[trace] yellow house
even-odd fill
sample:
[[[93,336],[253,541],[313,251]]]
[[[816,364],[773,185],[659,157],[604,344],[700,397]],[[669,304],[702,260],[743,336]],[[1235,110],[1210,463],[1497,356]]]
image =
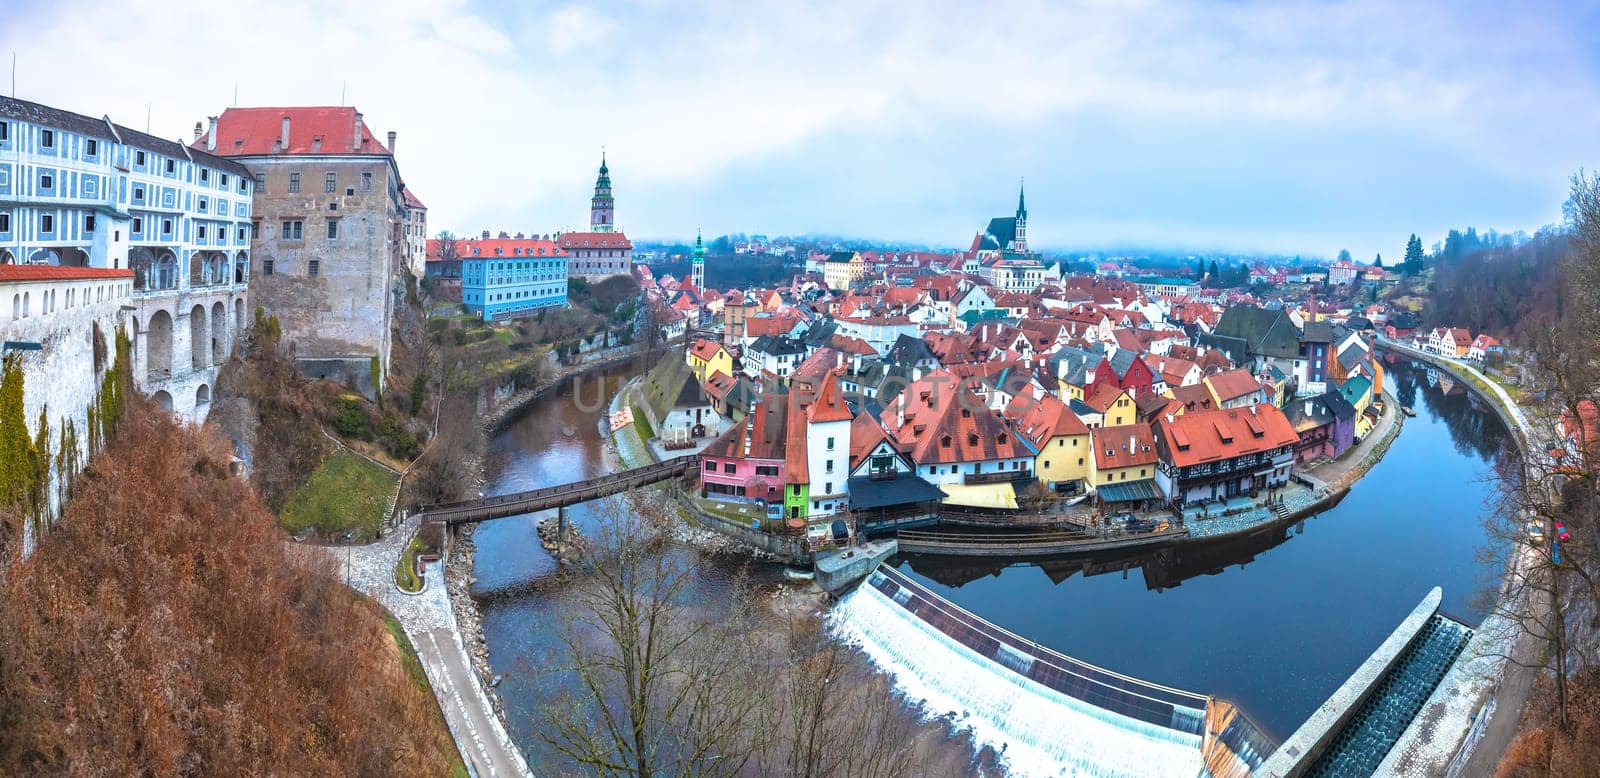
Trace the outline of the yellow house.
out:
[[[823,264],[822,268],[825,283],[831,291],[847,291],[852,284],[865,276],[865,263],[859,252],[847,251],[837,251],[830,254]]]
[[[719,372],[730,376],[734,374],[731,353],[721,344],[707,339],[697,339],[688,350],[686,360],[695,376],[696,380],[703,385],[711,375]]]
[[[1097,490],[1104,486],[1152,480],[1155,476],[1158,455],[1156,451],[1150,426],[1146,424],[1129,424],[1103,427],[1091,431],[1091,441],[1093,448],[1089,478]]]
[[[1107,383],[1096,382],[1092,384],[1083,402],[1092,409],[1100,414],[1102,418],[1097,426],[1106,427],[1128,425],[1137,422],[1137,408],[1131,395],[1128,391]]]
[[[1048,487],[1069,495],[1084,492],[1091,464],[1090,431],[1061,398],[1026,387],[1012,399],[1003,412],[1019,436],[1026,440],[1035,451],[1034,470],[1036,477]]]

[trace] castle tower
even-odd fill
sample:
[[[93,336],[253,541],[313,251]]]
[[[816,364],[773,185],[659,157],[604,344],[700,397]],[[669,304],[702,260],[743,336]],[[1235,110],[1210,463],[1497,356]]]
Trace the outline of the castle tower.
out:
[[[614,202],[608,168],[603,153],[591,206],[591,218],[590,231],[597,233],[610,233],[614,231]]]
[[[697,291],[704,291],[704,258],[705,252],[701,233],[697,229],[697,236],[692,257],[692,283]]]
[[[1025,204],[1023,184],[1019,182],[1019,199],[1018,208],[1016,213],[1014,247],[1016,251],[1023,252],[1027,251],[1026,227],[1027,215]]]

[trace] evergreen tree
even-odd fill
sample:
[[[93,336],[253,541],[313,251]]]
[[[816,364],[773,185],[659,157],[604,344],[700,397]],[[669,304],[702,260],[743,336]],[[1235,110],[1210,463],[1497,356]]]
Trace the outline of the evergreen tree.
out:
[[[1418,235],[1412,234],[1407,243],[1402,268],[1405,275],[1415,275],[1421,271],[1424,261],[1422,244]]]
[[[1374,268],[1383,269],[1383,261],[1380,253],[1375,256],[1373,264]]]
[[[1346,249],[1341,249],[1337,257],[1337,261],[1347,263],[1351,262],[1351,253]]]
[[[1205,265],[1203,259],[1197,259],[1195,271],[1195,276],[1197,280],[1203,280],[1205,273]]]
[[[1221,278],[1218,264],[1215,259],[1210,263],[1209,275],[1213,283],[1219,283]]]

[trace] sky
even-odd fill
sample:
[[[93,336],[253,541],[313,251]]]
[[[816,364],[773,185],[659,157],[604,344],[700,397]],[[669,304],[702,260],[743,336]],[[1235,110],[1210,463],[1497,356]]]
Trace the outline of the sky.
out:
[[[562,3],[399,0],[384,3],[260,0],[176,4],[151,0],[8,0],[0,25],[0,55],[16,54],[15,96],[97,116],[175,139],[228,106],[355,105],[378,134],[395,130],[401,175],[428,207],[432,230],[538,232],[583,228],[602,146],[611,164],[619,224],[635,239],[685,239],[695,233],[829,234],[963,248],[991,216],[1010,215],[1026,179],[1030,242],[1039,249],[1160,248],[1331,256],[1346,247],[1360,260],[1397,258],[1412,231],[1431,244],[1452,227],[1531,229],[1557,221],[1573,172],[1600,167],[1600,9],[1595,3],[1367,2],[945,2],[652,0]]]

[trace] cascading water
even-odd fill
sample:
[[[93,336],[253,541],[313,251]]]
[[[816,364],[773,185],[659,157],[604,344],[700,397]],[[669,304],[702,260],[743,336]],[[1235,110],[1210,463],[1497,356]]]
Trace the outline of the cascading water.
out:
[[[977,747],[989,746],[999,753],[1009,773],[1015,776],[1195,776],[1204,773],[1200,736],[1112,712],[1064,694],[1018,674],[1006,665],[1022,665],[1027,659],[1014,652],[999,652],[1009,660],[1003,665],[976,652],[930,625],[875,587],[865,583],[836,603],[827,620],[834,637],[854,644],[894,680],[896,687],[930,718],[949,715],[955,726],[969,730]],[[1179,708],[1174,716],[1186,717],[1202,713]]]

